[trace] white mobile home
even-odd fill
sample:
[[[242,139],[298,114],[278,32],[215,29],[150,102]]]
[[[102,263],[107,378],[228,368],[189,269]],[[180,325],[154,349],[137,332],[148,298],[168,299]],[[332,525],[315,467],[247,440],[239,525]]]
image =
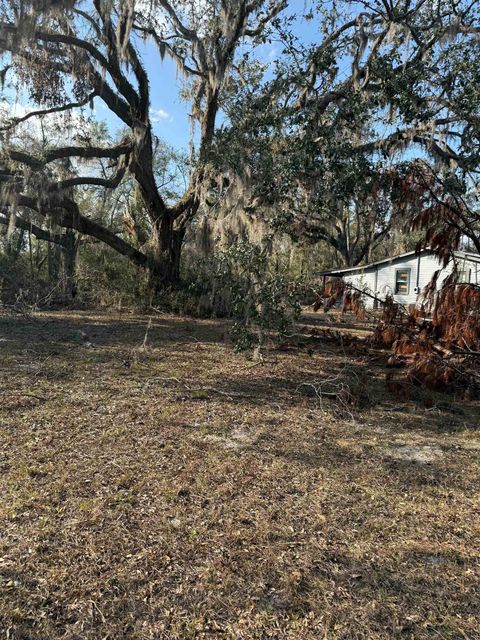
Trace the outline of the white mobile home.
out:
[[[374,298],[385,300],[387,295],[391,295],[396,302],[405,305],[416,304],[418,296],[431,280],[435,272],[441,269],[437,282],[439,288],[445,279],[450,274],[456,261],[461,282],[480,284],[480,254],[461,251],[455,252],[453,258],[447,266],[443,268],[438,259],[431,250],[426,249],[418,252],[413,251],[361,266],[332,270],[319,273],[324,280],[328,277],[340,277],[357,289],[361,290],[374,297],[363,296],[366,308],[372,308],[375,303]]]

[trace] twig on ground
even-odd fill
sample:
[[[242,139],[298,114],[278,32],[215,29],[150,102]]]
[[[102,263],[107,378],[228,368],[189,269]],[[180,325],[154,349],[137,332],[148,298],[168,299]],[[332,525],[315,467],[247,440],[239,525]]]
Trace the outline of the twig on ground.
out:
[[[29,392],[13,391],[12,392],[0,394],[0,396],[18,396],[31,397],[38,400],[42,401],[46,401],[50,399],[54,399],[53,397],[49,398],[43,397],[45,396],[40,396]]]

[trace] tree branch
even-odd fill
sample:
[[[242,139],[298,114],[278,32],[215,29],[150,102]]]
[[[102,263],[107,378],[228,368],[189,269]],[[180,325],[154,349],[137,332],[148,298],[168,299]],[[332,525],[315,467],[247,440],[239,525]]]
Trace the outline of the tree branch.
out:
[[[96,147],[91,146],[85,147],[64,147],[46,150],[43,156],[39,158],[25,152],[10,148],[5,150],[6,153],[10,159],[30,167],[37,170],[41,170],[48,164],[56,160],[74,157],[78,157],[86,159],[99,158],[106,158],[117,159],[123,155],[128,155],[132,150],[132,144],[129,142],[120,144],[110,148]]]
[[[109,189],[114,189],[119,185],[124,176],[126,171],[126,167],[122,167],[110,178],[105,178],[90,176],[80,176],[59,181],[59,182],[55,184],[55,189],[62,191],[77,186],[88,186],[86,185],[103,187]]]
[[[21,117],[12,118],[7,121],[5,125],[0,126],[0,131],[6,131],[11,129],[17,125],[33,117],[38,117],[70,110],[72,109],[81,107],[92,101],[98,94],[95,90],[81,101],[69,103],[51,108],[32,111]]]
[[[64,241],[62,236],[58,234],[52,234],[48,231],[41,228],[29,221],[23,219],[15,215],[15,227],[30,232],[39,239],[64,246]],[[7,226],[9,225],[9,218],[3,214],[0,214],[0,224]]]
[[[65,197],[54,209],[49,211],[54,215],[56,223],[61,227],[74,229],[81,233],[95,238],[103,242],[122,255],[127,257],[136,264],[144,268],[148,266],[149,260],[147,256],[107,228],[81,214],[75,202]],[[33,197],[21,194],[17,197],[18,205],[27,207],[34,211],[44,215],[40,209],[39,204]]]

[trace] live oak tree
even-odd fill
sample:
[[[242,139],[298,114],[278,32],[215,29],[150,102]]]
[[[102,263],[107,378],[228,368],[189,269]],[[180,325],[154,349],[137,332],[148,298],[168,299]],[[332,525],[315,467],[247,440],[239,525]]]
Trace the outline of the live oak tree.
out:
[[[405,172],[404,161],[410,162],[412,171],[419,166],[412,161],[421,160],[442,178],[446,190],[453,182],[443,179],[450,173],[475,175],[479,167],[480,133],[479,55],[480,13],[479,4],[466,0],[383,0],[379,2],[355,2],[337,2],[327,9],[322,2],[315,3],[308,17],[317,24],[319,39],[309,44],[297,36],[289,21],[276,21],[276,38],[284,48],[270,80],[248,85],[231,99],[229,114],[233,127],[224,133],[223,144],[230,154],[217,156],[240,181],[247,182],[250,198],[249,208],[266,214],[295,238],[328,242],[347,266],[368,258],[379,242],[383,243],[393,227],[417,225],[424,203],[411,198],[408,212],[401,205],[405,196],[398,171]]]
[[[91,3],[46,1],[2,0],[0,4],[0,49],[4,63],[1,79],[6,83],[11,76],[21,90],[27,92],[32,109],[23,115],[4,119],[2,125],[1,169],[3,222],[7,219],[18,226],[31,225],[30,213],[41,219],[53,217],[58,227],[70,229],[102,241],[138,265],[149,269],[156,287],[168,286],[178,281],[182,245],[187,227],[197,212],[210,179],[209,168],[211,150],[216,131],[216,121],[237,49],[245,41],[260,38],[265,27],[286,5],[286,0],[153,0],[149,2],[95,0]],[[142,39],[155,45],[160,60],[166,55],[171,56],[186,79],[185,93],[192,103],[191,117],[199,132],[191,155],[185,191],[173,202],[155,177],[155,137],[152,131],[150,83],[141,54]],[[98,98],[125,126],[125,136],[114,144],[100,145],[80,136],[71,144],[52,144],[40,154],[35,155],[13,143],[15,129],[21,124],[49,114],[70,113],[91,103]],[[117,189],[127,175],[135,182],[148,223],[139,234],[140,226],[133,217],[127,227],[130,235],[119,234],[80,210],[75,196],[79,187]],[[71,175],[59,177],[56,168],[63,163],[75,168]]]

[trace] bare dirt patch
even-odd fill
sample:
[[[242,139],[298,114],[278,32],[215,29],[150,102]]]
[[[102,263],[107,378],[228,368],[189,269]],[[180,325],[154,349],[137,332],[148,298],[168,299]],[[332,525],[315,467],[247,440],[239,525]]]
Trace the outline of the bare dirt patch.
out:
[[[395,459],[416,462],[422,464],[429,464],[441,459],[443,456],[443,452],[440,446],[434,445],[397,444],[386,448],[387,455]]]
[[[15,639],[208,639],[376,639],[479,638],[480,546],[478,404],[432,394],[427,404],[400,401],[386,390],[383,362],[374,363],[365,350],[320,339],[286,351],[271,349],[259,365],[232,351],[224,324],[157,315],[153,317],[74,312],[39,314],[32,319],[0,318],[0,637]],[[362,401],[334,397],[337,381]],[[430,460],[421,462],[412,458],[420,452]]]

